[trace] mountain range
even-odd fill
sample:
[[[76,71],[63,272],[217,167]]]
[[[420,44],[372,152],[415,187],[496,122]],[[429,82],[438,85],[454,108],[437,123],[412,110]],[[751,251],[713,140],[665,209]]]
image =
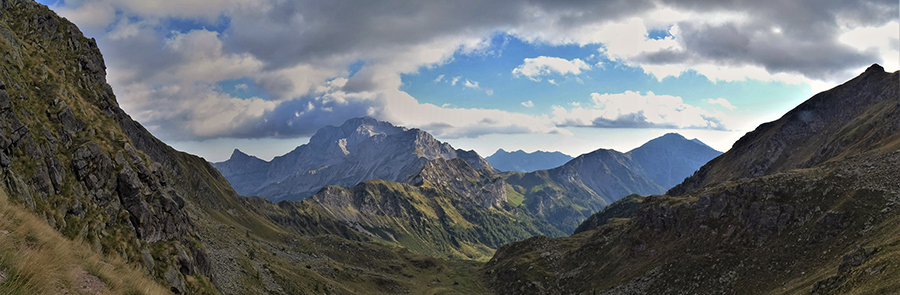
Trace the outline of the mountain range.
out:
[[[627,153],[602,149],[579,157],[557,168],[526,173],[499,172],[474,152],[455,150],[448,144],[437,141],[423,131],[394,126],[368,117],[348,120],[339,127],[327,127],[319,131],[310,144],[298,147],[295,151],[269,162],[236,151],[228,161],[213,164],[238,188],[248,179],[256,179],[257,183],[276,182],[260,177],[265,173],[247,173],[269,168],[301,150],[309,150],[316,147],[344,147],[348,152],[338,153],[339,160],[315,158],[316,163],[339,163],[343,176],[369,175],[378,169],[357,169],[357,167],[377,167],[389,159],[402,159],[410,163],[422,163],[420,169],[400,180],[396,172],[388,179],[371,179],[345,186],[347,177],[329,178],[323,176],[320,190],[307,199],[298,202],[284,201],[266,211],[272,220],[279,220],[285,226],[310,235],[330,234],[353,240],[372,239],[413,250],[418,253],[448,258],[483,260],[489,258],[500,245],[538,235],[557,237],[570,234],[584,218],[623,196],[634,193],[662,193],[666,188],[653,182],[678,173],[685,178],[703,163],[720,153],[694,140],[689,140],[677,134],[667,134]],[[664,163],[670,167],[680,164],[689,166],[666,170],[666,174],[650,175],[643,165],[658,165]],[[361,145],[377,144],[383,150],[376,156],[368,152],[366,157],[349,158],[353,153],[364,153]],[[444,150],[443,156],[428,157],[420,155],[425,150]],[[333,134],[330,144],[322,142],[325,134]],[[391,152],[388,147],[404,147],[404,152]],[[413,133],[417,136],[391,136],[391,134]],[[405,165],[409,171],[418,166]]]
[[[571,156],[558,152],[553,152],[537,151],[530,153],[519,150],[512,152],[508,152],[500,148],[492,155],[485,158],[493,167],[501,171],[533,172],[533,171],[550,169],[560,166],[573,159]]]
[[[95,40],[86,38],[75,25],[32,0],[0,0],[0,127],[0,294],[433,294],[758,294],[762,293],[863,294],[889,293],[899,289],[900,201],[900,75],[874,65],[855,79],[811,98],[776,121],[759,126],[722,155],[699,142],[670,133],[626,153],[603,149],[579,156],[558,167],[530,172],[499,171],[476,153],[459,150],[418,129],[408,129],[365,117],[321,129],[308,144],[269,162],[236,151],[227,163],[212,164],[166,145],[119,107]]]
[[[760,126],[737,141],[729,151],[706,164],[682,183],[669,190],[667,195],[633,196],[622,199],[587,219],[570,237],[558,238],[537,237],[501,246],[484,268],[482,278],[493,292],[504,294],[886,294],[899,289],[900,233],[898,229],[900,193],[900,72],[886,73],[882,67],[874,64],[859,76],[833,89],[817,94],[777,120]]]
[[[680,180],[688,176],[703,164],[721,153],[696,140],[689,140],[675,133],[666,134],[626,153],[603,149],[579,156],[555,168],[527,173],[515,172],[500,172],[475,152],[455,149],[449,144],[437,140],[423,130],[400,127],[368,117],[349,119],[339,127],[329,126],[320,130],[305,144],[286,154],[267,162],[236,150],[228,161],[213,164],[239,192],[243,191],[275,201],[304,199],[308,193],[321,203],[323,190],[329,186],[354,187],[372,180],[380,180],[394,188],[404,187],[407,193],[415,178],[420,176],[426,166],[432,164],[449,169],[444,179],[433,179],[432,183],[445,184],[460,179],[459,175],[479,174],[478,178],[500,178],[500,184],[482,190],[498,193],[497,199],[506,199],[493,208],[502,210],[504,203],[531,227],[542,227],[531,221],[551,226],[539,231],[531,230],[528,236],[515,235],[518,239],[536,234],[554,236],[571,233],[582,220],[616,200],[632,193],[645,194],[662,193]],[[473,195],[470,191],[458,191],[459,186],[443,187],[442,194],[432,194],[429,199],[453,195]],[[331,214],[331,218],[344,221],[359,229],[358,215]],[[369,190],[355,191],[356,199],[376,198]],[[446,165],[446,160],[462,159],[468,166]],[[379,230],[393,231],[407,226],[394,225],[391,230],[383,226]],[[360,211],[348,202],[343,210]],[[391,243],[399,242],[397,238],[381,236]],[[494,249],[498,244],[490,241],[483,245]],[[416,194],[401,194],[411,201]],[[416,243],[432,244],[415,238]],[[336,212],[331,207],[323,212]],[[403,218],[392,214],[389,218]],[[335,189],[324,192],[333,194]],[[437,159],[445,161],[434,164]]]

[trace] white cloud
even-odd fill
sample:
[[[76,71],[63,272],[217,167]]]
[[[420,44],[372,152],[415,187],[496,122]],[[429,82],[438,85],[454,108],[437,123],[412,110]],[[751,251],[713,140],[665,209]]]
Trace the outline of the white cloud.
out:
[[[591,93],[591,100],[593,105],[587,108],[578,106],[568,110],[560,106],[553,106],[552,119],[559,126],[585,126],[607,128],[675,128],[727,130],[726,122],[728,118],[722,112],[712,112],[684,103],[680,97],[667,95],[657,95],[652,92],[643,93],[628,91],[617,94],[608,94]]]
[[[194,30],[187,33],[176,33],[165,41],[166,48],[182,57],[181,65],[175,68],[174,77],[186,81],[193,81],[216,82],[221,80],[238,78],[258,72],[262,69],[263,63],[248,54],[228,54],[223,51],[223,43],[219,38],[218,33],[205,30]]]
[[[441,82],[443,79],[445,75],[444,74],[440,74],[442,75],[437,76],[434,81],[435,82]]]
[[[900,32],[900,22],[894,21],[880,27],[860,27],[849,30],[840,35],[839,41],[853,47],[862,52],[869,50],[875,50],[879,52],[882,60],[881,65],[888,71],[895,71],[900,69]]]
[[[464,85],[464,87],[475,89],[480,89],[479,83],[476,81],[477,82],[473,82],[467,79],[463,85]]]
[[[588,70],[592,67],[580,59],[576,58],[571,60],[555,57],[540,56],[535,58],[525,58],[522,64],[512,70],[512,74],[516,76],[524,76],[534,81],[541,81],[540,77],[553,74],[566,75],[568,74],[577,75],[581,74],[582,70]]]
[[[249,89],[249,86],[246,84],[238,84],[234,87],[237,92],[239,90],[246,91]]]
[[[532,101],[525,101],[520,104],[526,107],[530,108],[534,107],[534,105]]]
[[[707,99],[707,103],[719,105],[726,108],[730,110],[734,110],[737,108],[729,102],[729,101],[724,98],[713,99],[711,98]]]
[[[566,116],[530,116],[496,110],[456,109],[421,103],[401,90],[402,75],[454,61],[454,56],[485,54],[497,33],[508,34],[537,46],[573,45],[599,47],[598,58],[640,68],[660,79],[692,70],[714,81],[760,80],[831,85],[856,67],[869,65],[872,56],[881,56],[888,67],[896,49],[896,6],[860,1],[800,4],[776,2],[757,5],[752,2],[712,3],[700,8],[689,3],[645,1],[588,1],[572,7],[556,1],[508,2],[462,2],[448,7],[435,2],[416,3],[416,8],[401,14],[376,2],[237,0],[188,1],[88,0],[62,2],[56,9],[97,39],[109,66],[109,81],[116,90],[122,107],[146,125],[175,133],[172,137],[247,136],[303,136],[326,124],[338,124],[351,116],[370,115],[412,126],[434,126],[431,132],[460,137],[491,133],[566,133],[555,125]],[[718,115],[683,103],[678,107],[643,104],[642,112],[625,112],[613,117],[608,105],[562,110],[572,119],[593,126],[597,118],[616,123],[622,115],[644,120],[653,126],[670,124],[702,129],[704,114],[708,126]],[[512,71],[516,75],[556,83],[560,80],[550,74],[578,78],[584,71],[602,65],[593,58],[584,60],[541,56],[525,60]],[[213,86],[222,80],[247,78],[273,100],[236,100]],[[217,28],[223,18],[228,20],[218,33],[206,29],[172,32],[171,19],[187,20]],[[458,76],[451,79],[442,75],[435,79],[491,93],[492,89]],[[646,35],[651,30],[668,30],[671,37],[655,40]],[[887,48],[883,42],[868,43],[857,36],[881,36],[887,34]],[[488,128],[479,123],[486,117],[503,118]],[[362,61],[362,66],[352,77],[348,72],[349,65]],[[190,108],[205,107],[223,114],[219,117]],[[686,118],[673,119],[670,109]],[[894,25],[868,33],[863,27],[881,28]],[[491,14],[472,12],[499,11]]]
[[[107,3],[101,2],[87,2],[77,7],[61,6],[51,6],[60,15],[77,24],[82,30],[87,29],[100,30],[113,23],[116,19],[116,13],[115,8]]]

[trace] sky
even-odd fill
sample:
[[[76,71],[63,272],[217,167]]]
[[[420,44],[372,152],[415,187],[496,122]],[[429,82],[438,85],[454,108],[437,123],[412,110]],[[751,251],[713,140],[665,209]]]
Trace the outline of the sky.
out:
[[[316,129],[365,115],[411,128],[420,128],[457,148],[472,149],[486,157],[498,149],[559,151],[574,156],[600,148],[627,151],[670,131],[700,140],[721,151],[727,151],[736,140],[760,124],[775,119],[814,94],[840,84],[876,62],[892,72],[900,69],[900,3],[894,0],[829,1],[589,0],[476,1],[472,0],[423,1],[413,0],[358,1],[216,0],[38,0],[76,24],[89,37],[95,37],[107,64],[108,79],[122,108],[155,135],[172,146],[216,162],[226,160],[235,148],[267,160],[305,144]]]

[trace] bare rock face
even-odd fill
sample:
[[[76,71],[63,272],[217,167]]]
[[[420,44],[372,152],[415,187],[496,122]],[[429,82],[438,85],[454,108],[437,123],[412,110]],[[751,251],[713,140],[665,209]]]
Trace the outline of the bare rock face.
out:
[[[318,131],[307,144],[300,146],[291,152],[267,162],[236,151],[228,161],[213,164],[231,183],[240,194],[251,196],[261,196],[274,201],[304,199],[314,194],[327,185],[352,186],[367,180],[376,179],[391,181],[402,181],[422,169],[430,160],[462,158],[478,169],[493,170],[489,163],[472,151],[455,150],[449,144],[441,142],[423,130],[400,127],[368,117],[349,119],[340,126],[327,126]]]

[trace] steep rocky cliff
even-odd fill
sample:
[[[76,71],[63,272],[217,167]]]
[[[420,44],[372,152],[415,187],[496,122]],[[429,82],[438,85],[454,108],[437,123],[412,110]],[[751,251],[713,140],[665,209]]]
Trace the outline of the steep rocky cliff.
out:
[[[402,181],[422,169],[429,160],[462,158],[479,169],[494,169],[474,151],[457,150],[448,144],[437,140],[423,130],[400,127],[368,117],[349,119],[339,127],[328,126],[321,129],[305,144],[282,156],[276,157],[271,161],[261,163],[248,158],[237,150],[228,161],[213,164],[232,184],[239,193],[249,196],[261,196],[274,201],[285,200],[302,200],[314,194],[327,185],[352,186],[367,180],[378,179],[390,181]]]
[[[483,278],[494,292],[505,294],[752,294],[772,293],[809,294],[883,293],[900,288],[896,278],[900,273],[900,229],[896,226],[900,219],[900,133],[896,133],[900,115],[900,73],[885,73],[879,66],[874,66],[860,76],[829,91],[817,95],[778,121],[763,125],[737,142],[731,150],[706,166],[676,190],[683,193],[677,196],[658,195],[632,199],[617,203],[587,220],[573,236],[559,239],[533,238],[501,247],[486,266]],[[772,155],[749,166],[744,153],[761,156],[763,146]],[[702,174],[710,171],[729,172],[731,178]],[[694,188],[705,177],[722,181]],[[721,167],[758,167],[753,171],[728,170]],[[786,144],[781,152],[768,149]]]

